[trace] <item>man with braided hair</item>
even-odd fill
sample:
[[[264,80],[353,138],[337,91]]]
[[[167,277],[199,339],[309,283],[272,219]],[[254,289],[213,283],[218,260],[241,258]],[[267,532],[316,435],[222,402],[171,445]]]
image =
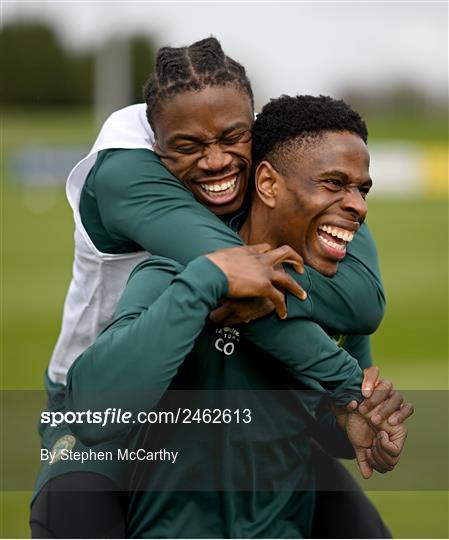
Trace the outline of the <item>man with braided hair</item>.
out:
[[[249,179],[249,154],[254,103],[252,88],[242,65],[225,55],[217,40],[210,38],[196,43],[189,47],[175,48],[162,48],[157,56],[156,70],[144,86],[144,97],[146,104],[146,115],[150,126],[155,134],[159,133],[157,120],[164,107],[164,103],[171,98],[181,98],[186,93],[194,93],[209,88],[228,90],[230,95],[235,96],[235,89],[246,96],[244,106],[240,105],[240,110],[235,109],[234,116],[239,119],[225,128],[220,144],[231,147],[230,154],[235,153],[239,158],[238,176],[226,175],[229,163],[220,171],[223,181],[229,176],[230,187],[211,181],[216,174],[216,165],[203,167],[205,182],[199,183],[196,174],[183,168],[185,163],[190,165],[191,158],[183,159],[184,156],[192,156],[194,148],[192,137],[182,137],[182,133],[176,134],[175,145],[162,134],[156,138],[154,151],[162,158],[171,172],[184,183],[198,200],[207,207],[211,207],[215,215],[229,215],[241,209]],[[177,121],[175,115],[170,115],[170,125],[176,126]],[[186,125],[182,120],[179,124],[179,131]],[[194,120],[196,115],[192,112],[192,121],[201,122]],[[213,159],[214,155],[205,157],[209,160]],[[201,114],[208,115],[206,108]]]
[[[198,256],[224,247],[241,245],[241,239],[196,201],[201,202],[216,215],[229,217],[241,207],[249,180],[251,131],[253,115],[252,92],[242,67],[227,58],[216,40],[208,39],[186,48],[160,50],[156,72],[146,87],[148,119],[155,132],[155,141],[146,120],[144,108],[137,106],[129,108],[106,123],[91,153],[72,172],[68,181],[68,194],[77,225],[74,275],[66,302],[62,331],[48,371],[47,383],[53,395],[64,392],[67,371],[75,359],[110,321],[120,293],[132,267],[148,255],[142,249],[174,259],[184,265]],[[312,343],[322,343],[311,352],[313,367],[308,372],[300,365],[294,351],[277,338],[278,321],[275,316],[249,325],[245,332],[250,340],[291,368],[299,380],[313,388],[326,389],[339,405],[354,399],[360,400],[361,371],[354,359],[336,347],[312,320],[339,331],[364,334],[373,331],[379,322],[383,311],[383,294],[372,241],[363,227],[333,280],[328,280],[308,267],[304,277],[294,276],[308,290],[314,289],[313,296],[302,303],[289,297],[289,322],[300,321],[301,333],[306,325],[311,331]],[[281,315],[285,309],[277,291],[265,282],[256,295],[270,294]],[[55,477],[68,471],[56,463],[41,478]],[[102,471],[104,475],[116,481],[113,472]],[[325,374],[320,369],[324,364],[331,372]],[[272,327],[272,332],[266,332],[266,323]],[[348,305],[352,312],[348,324]],[[344,288],[350,281],[351,291]],[[295,286],[284,282],[293,291]]]

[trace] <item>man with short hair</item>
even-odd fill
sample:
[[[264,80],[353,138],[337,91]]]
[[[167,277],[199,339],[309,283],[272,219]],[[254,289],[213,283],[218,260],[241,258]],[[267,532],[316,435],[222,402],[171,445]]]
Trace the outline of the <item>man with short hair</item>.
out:
[[[309,419],[300,396],[292,395],[293,404],[267,392],[255,395],[253,390],[298,388],[295,367],[284,368],[246,341],[240,326],[234,333],[204,322],[211,309],[227,294],[230,267],[238,266],[238,248],[221,250],[196,259],[183,269],[179,263],[155,256],[141,263],[133,272],[120,301],[114,321],[75,363],[68,374],[67,395],[69,410],[102,409],[110,405],[111,392],[125,392],[113,405],[129,410],[166,410],[173,406],[170,390],[241,390],[232,394],[234,407],[244,411],[250,402],[255,415],[265,408],[268,398],[274,422],[264,424],[264,431],[245,432],[245,426],[231,426],[218,441],[201,438],[201,430],[188,439],[180,426],[152,426],[129,433],[129,428],[114,424],[102,431],[82,424],[73,428],[82,440],[96,443],[128,433],[130,448],[179,448],[181,465],[137,466],[131,474],[128,534],[139,537],[310,537],[314,503],[314,469],[311,459],[312,446],[306,430],[311,427],[321,440],[344,446],[344,432],[338,426],[330,405],[322,405],[316,420]],[[295,98],[282,97],[265,106],[254,127],[255,187],[248,215],[237,215],[230,223],[250,245],[265,242],[277,247],[287,242],[305,255],[305,262],[327,275],[334,276],[350,239],[363,225],[367,210],[365,199],[371,185],[366,127],[360,117],[344,103],[323,97],[300,96]],[[358,412],[337,411],[338,424],[345,430],[355,450],[363,476],[368,477],[372,469],[390,471],[397,462],[407,433],[404,424],[390,425],[385,419],[378,425],[367,422],[377,412],[377,408],[365,418]],[[365,367],[371,363],[367,336],[346,336],[345,346]],[[289,320],[279,326],[286,344],[297,342],[288,332]],[[201,470],[198,489],[191,485],[191,470]],[[218,340],[232,345],[232,350],[214,346]],[[190,407],[200,407],[202,401],[194,396]],[[389,534],[380,522],[378,531],[383,537]],[[301,338],[308,343],[307,324]],[[298,353],[298,367],[302,362],[301,349]],[[367,530],[362,522],[356,531]],[[320,372],[320,379],[333,373]],[[377,445],[376,433],[383,433]],[[213,486],[229,486],[221,491]],[[306,366],[302,373],[312,375]],[[217,483],[206,481],[217,476]],[[357,515],[361,522],[367,515]],[[289,226],[283,226],[284,216]]]

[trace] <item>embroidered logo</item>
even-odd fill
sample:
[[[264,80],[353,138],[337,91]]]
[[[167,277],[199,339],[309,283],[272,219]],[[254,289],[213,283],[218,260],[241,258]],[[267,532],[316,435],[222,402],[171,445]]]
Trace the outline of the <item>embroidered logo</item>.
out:
[[[217,328],[215,332],[216,336],[218,336],[215,342],[215,348],[227,356],[234,354],[236,343],[240,342],[240,333],[235,329],[231,327],[223,327],[221,328]]]

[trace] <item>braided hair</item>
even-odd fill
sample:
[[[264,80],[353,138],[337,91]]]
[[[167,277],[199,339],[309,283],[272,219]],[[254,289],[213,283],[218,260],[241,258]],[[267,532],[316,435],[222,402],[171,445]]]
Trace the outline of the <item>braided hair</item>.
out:
[[[252,156],[254,169],[262,160],[268,160],[280,172],[285,173],[288,169],[288,165],[292,152],[316,141],[326,132],[336,132],[347,131],[356,134],[367,144],[368,134],[366,125],[361,116],[342,100],[337,100],[327,96],[315,96],[305,95],[291,96],[283,95],[267,103],[257,116],[253,129]]]
[[[254,102],[252,88],[243,66],[231,58],[225,55],[218,40],[212,36],[185,47],[163,47],[157,51],[155,70],[145,84],[143,91],[144,99],[147,105],[147,118],[151,126],[159,106],[164,99],[180,93],[202,90],[207,87],[233,85],[247,93],[253,108]]]

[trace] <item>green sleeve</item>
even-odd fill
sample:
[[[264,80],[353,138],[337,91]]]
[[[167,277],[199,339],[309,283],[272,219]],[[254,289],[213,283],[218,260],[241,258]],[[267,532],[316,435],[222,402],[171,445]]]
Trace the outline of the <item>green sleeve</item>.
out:
[[[198,256],[223,248],[243,244],[239,236],[214,215],[195,200],[191,192],[169,172],[153,152],[143,149],[133,150],[113,150],[102,152],[87,182],[90,190],[95,196],[102,224],[117,247],[129,245],[130,241],[152,253],[175,260],[184,265]],[[298,317],[311,319],[323,326],[341,332],[355,334],[369,334],[376,329],[382,318],[385,304],[375,245],[367,229],[364,225],[348,248],[348,255],[340,265],[336,276],[328,278],[308,267],[304,275],[293,274],[309,294],[309,298],[304,302],[290,296],[288,300],[288,316],[292,318]]]
[[[338,425],[329,400],[325,397],[320,404],[317,413],[317,420],[311,430],[314,437],[326,451],[335,457],[340,458],[351,459],[355,457],[354,451],[344,431]],[[358,360],[361,369],[364,369],[372,365],[370,336],[366,335],[352,335],[348,337],[344,347],[347,352]]]
[[[166,169],[156,155],[148,150],[113,150],[100,154],[94,169],[87,182],[95,197],[102,224],[117,246],[128,244],[131,240],[137,245],[153,254],[175,260],[184,265],[199,256],[219,249],[242,244],[241,239],[217,217],[196,201],[191,192]]]
[[[328,454],[340,459],[353,459],[355,456],[354,449],[350,442],[344,430],[340,428],[337,423],[336,416],[328,405],[321,412],[317,414],[317,419],[313,426],[310,428],[310,432],[313,437]]]
[[[352,356],[357,359],[358,363],[362,370],[373,365],[371,349],[371,337],[368,335],[349,335],[347,341],[344,346],[345,350]]]
[[[362,379],[361,371],[357,361],[344,350],[338,347],[335,343],[322,329],[317,323],[304,319],[288,319],[280,322],[274,314],[258,320],[248,325],[241,325],[240,329],[244,337],[280,361],[295,377],[301,384],[312,390],[328,392],[339,406],[345,405],[353,399],[362,400],[360,391]]]
[[[72,411],[104,411],[110,406],[134,413],[152,409],[169,386],[179,367],[192,348],[210,311],[215,307],[219,299],[227,294],[227,280],[221,270],[204,256],[196,259],[183,270],[176,262],[154,257],[138,266],[134,271],[120,300],[114,320],[97,339],[75,362],[68,373],[66,399],[66,409]],[[121,424],[110,424],[102,428],[96,424],[74,424],[74,431],[85,444],[95,444],[103,440],[110,440],[128,430],[129,426]]]

